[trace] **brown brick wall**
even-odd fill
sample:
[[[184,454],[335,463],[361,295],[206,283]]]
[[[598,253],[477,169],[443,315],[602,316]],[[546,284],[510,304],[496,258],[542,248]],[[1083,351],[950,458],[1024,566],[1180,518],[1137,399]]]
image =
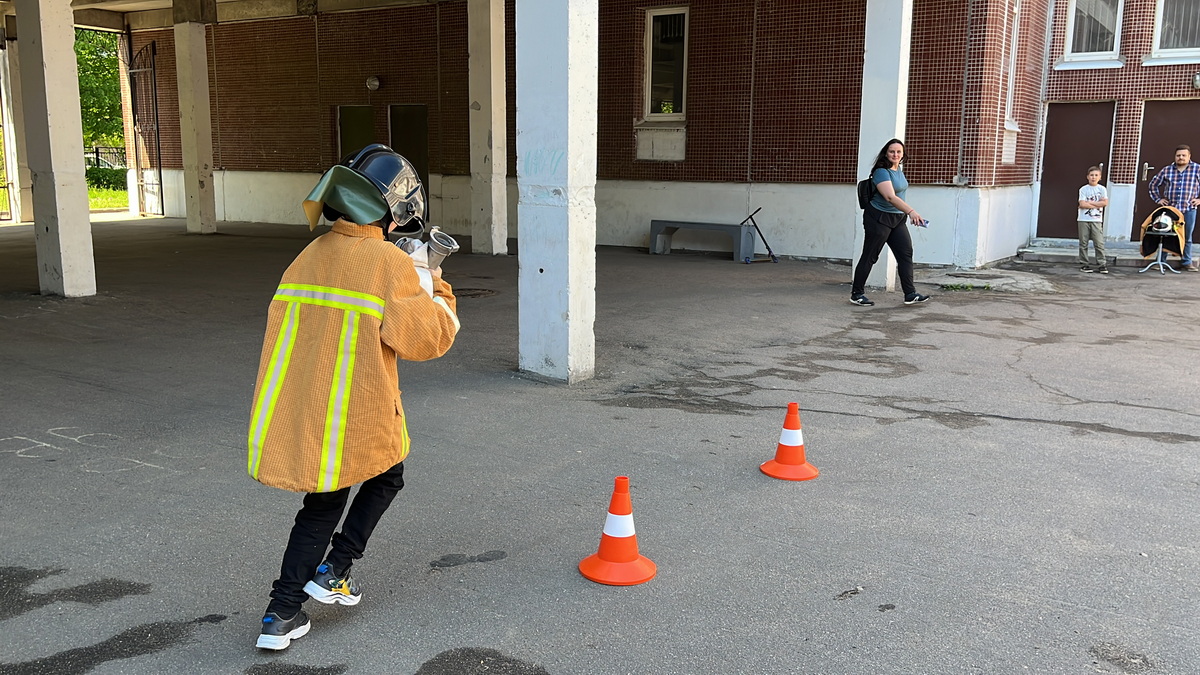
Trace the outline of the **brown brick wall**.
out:
[[[865,0],[796,2],[785,0],[694,0],[690,3],[687,153],[684,162],[636,161],[634,124],[641,115],[645,8],[681,6],[665,0],[600,0],[598,175],[601,179],[847,183],[855,180]],[[377,141],[388,141],[387,106],[402,103],[425,104],[429,110],[430,171],[447,174],[469,175],[467,12],[465,1],[217,25],[208,28],[216,167],[235,170],[319,171],[336,161],[336,106],[374,105]],[[1006,79],[1002,74],[1005,46],[1004,14],[1014,0],[917,0],[914,10],[908,136],[911,178],[917,183],[950,183],[960,173],[976,186],[1031,182],[1040,100],[1046,0],[1023,2],[1016,118],[1021,128],[1017,165],[1000,165]],[[172,30],[134,33],[135,48],[157,41],[164,167],[181,166]],[[515,3],[506,1],[509,172],[515,174]],[[363,84],[369,74],[381,76],[382,89],[370,93]]]
[[[377,142],[389,141],[388,106],[395,104],[425,104],[429,111],[430,171],[446,174],[469,174],[467,91],[466,2],[213,25],[208,28],[210,84],[215,166],[228,170],[320,171],[336,161],[336,108],[340,105],[373,105]],[[155,40],[157,51],[159,105],[164,168],[181,168],[178,103],[172,29],[134,33],[135,50]],[[379,75],[383,86],[371,93],[364,84],[369,75]]]
[[[1191,84],[1192,75],[1200,69],[1197,65],[1142,66],[1142,58],[1151,53],[1156,0],[1125,0],[1120,50],[1126,64],[1122,68],[1050,71],[1046,99],[1057,102],[1117,100],[1117,110],[1110,181],[1132,185],[1136,179],[1144,100],[1200,98],[1200,94]],[[1063,55],[1066,35],[1067,11],[1065,3],[1056,3],[1049,67]]]

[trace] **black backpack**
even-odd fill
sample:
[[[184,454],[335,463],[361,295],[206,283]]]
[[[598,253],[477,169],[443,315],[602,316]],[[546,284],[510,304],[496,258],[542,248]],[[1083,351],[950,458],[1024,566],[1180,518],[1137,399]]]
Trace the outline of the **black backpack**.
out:
[[[857,183],[857,195],[859,208],[865,210],[875,193],[875,187],[872,179],[869,177]]]

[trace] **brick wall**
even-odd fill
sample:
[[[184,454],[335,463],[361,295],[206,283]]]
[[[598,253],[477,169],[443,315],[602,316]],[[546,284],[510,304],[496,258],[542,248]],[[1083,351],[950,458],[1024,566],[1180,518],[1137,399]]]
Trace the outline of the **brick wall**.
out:
[[[646,8],[682,6],[666,0],[601,0],[599,34],[598,175],[601,179],[852,183],[856,175],[865,0],[818,0],[802,3],[785,0],[692,0],[689,5],[686,160],[679,162],[637,161],[634,126],[642,114],[643,51]],[[208,30],[216,168],[236,170],[319,171],[336,161],[336,108],[340,105],[374,105],[376,140],[388,141],[388,105],[412,102],[428,106],[431,172],[469,175],[467,12],[465,1],[215,25]],[[960,175],[976,186],[1032,182],[1048,0],[1023,0],[1014,119],[1020,126],[1016,165],[1000,164],[1006,89],[1007,13],[1015,0],[917,0],[914,9],[908,137],[910,178],[917,183],[950,183]],[[155,40],[158,47],[159,98],[164,167],[181,167],[172,30],[135,32],[134,49]],[[506,24],[509,172],[515,175],[515,3],[506,0]],[[378,75],[384,85],[370,93],[364,83],[368,75]]]
[[[1156,0],[1125,0],[1120,50],[1126,64],[1122,68],[1079,70],[1050,70],[1046,100],[1059,102],[1117,100],[1117,111],[1110,178],[1113,182],[1131,184],[1136,182],[1143,109],[1143,101],[1161,99],[1195,99],[1200,94],[1191,84],[1192,75],[1200,69],[1196,64],[1152,66],[1142,66],[1142,57],[1151,54]],[[1056,3],[1049,68],[1064,54],[1067,18],[1067,2]]]
[[[339,105],[373,105],[377,142],[388,142],[388,105],[421,104],[428,106],[430,171],[446,174],[469,174],[467,94],[466,2],[420,6],[213,25],[208,27],[210,85],[215,167],[223,170],[320,171],[337,161],[336,110]],[[159,108],[164,168],[181,168],[178,101],[172,29],[134,33],[134,49],[156,42]],[[364,86],[368,75],[378,75],[383,85],[373,93]]]

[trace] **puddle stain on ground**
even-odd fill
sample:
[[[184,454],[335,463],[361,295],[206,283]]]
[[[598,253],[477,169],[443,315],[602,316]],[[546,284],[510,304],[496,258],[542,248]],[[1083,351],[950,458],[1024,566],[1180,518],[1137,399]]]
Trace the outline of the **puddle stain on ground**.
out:
[[[423,664],[414,675],[549,675],[548,671],[538,665],[509,657],[493,649],[466,647],[442,652]]]
[[[31,593],[26,590],[28,586],[42,579],[62,573],[62,569],[34,569],[19,567],[0,567],[0,620],[9,619],[56,602],[78,602],[94,606],[128,596],[150,593],[151,585],[114,579],[105,579],[67,588],[58,589],[44,593]]]
[[[25,662],[0,664],[0,675],[83,675],[104,662],[131,658],[161,651],[179,644],[190,638],[194,625],[206,623],[219,623],[227,618],[223,615],[214,614],[188,621],[158,622],[138,625],[95,645],[68,650],[46,657]]]
[[[244,671],[245,675],[340,675],[348,670],[349,666],[345,664],[340,664],[322,667],[316,666],[308,666],[280,663],[255,664]]]
[[[503,559],[507,557],[506,552],[501,550],[492,550],[477,555],[471,556],[459,553],[448,554],[443,556],[437,560],[430,562],[430,566],[435,569],[453,567],[465,564],[480,562],[489,562]]]
[[[1132,651],[1125,647],[1110,643],[1101,643],[1089,648],[1088,653],[1097,659],[1102,660],[1117,667],[1124,673],[1131,675],[1147,672],[1155,667],[1149,658],[1144,654]]]

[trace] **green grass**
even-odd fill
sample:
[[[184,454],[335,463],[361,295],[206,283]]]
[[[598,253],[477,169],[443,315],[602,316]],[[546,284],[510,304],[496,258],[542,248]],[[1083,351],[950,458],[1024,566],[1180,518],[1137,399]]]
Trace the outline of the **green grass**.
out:
[[[128,192],[124,190],[115,190],[102,188],[88,187],[90,209],[94,210],[101,209],[106,209],[127,208],[129,203],[128,198]]]

